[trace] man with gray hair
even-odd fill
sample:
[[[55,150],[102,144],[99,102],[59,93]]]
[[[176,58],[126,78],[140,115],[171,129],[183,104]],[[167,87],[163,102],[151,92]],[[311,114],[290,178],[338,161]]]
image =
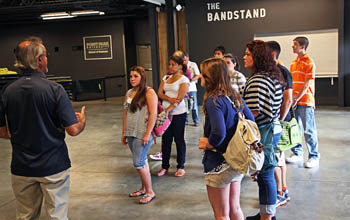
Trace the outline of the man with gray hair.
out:
[[[70,181],[70,161],[66,144],[64,140],[65,132],[74,137],[84,130],[85,124],[85,107],[83,106],[80,113],[75,113],[73,109],[67,93],[61,85],[46,79],[47,65],[48,65],[46,49],[40,38],[31,37],[19,43],[15,51],[16,59],[15,66],[21,70],[20,78],[3,88],[0,98],[0,138],[10,138],[13,151],[11,164],[12,186],[16,201],[16,220],[24,220],[39,219],[42,212],[48,219],[67,220],[67,216]]]

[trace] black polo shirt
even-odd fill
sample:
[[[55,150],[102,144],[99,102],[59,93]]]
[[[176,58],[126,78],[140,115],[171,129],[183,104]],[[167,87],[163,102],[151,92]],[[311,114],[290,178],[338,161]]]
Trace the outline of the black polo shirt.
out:
[[[22,72],[21,77],[8,85],[2,90],[0,102],[0,127],[6,126],[5,115],[7,116],[13,151],[12,153],[11,172],[15,175],[33,177],[40,177],[52,175],[68,169],[71,165],[66,144],[64,140],[65,136],[65,131],[64,127],[77,123],[76,117],[67,93],[61,85],[46,79],[44,73],[33,71]]]

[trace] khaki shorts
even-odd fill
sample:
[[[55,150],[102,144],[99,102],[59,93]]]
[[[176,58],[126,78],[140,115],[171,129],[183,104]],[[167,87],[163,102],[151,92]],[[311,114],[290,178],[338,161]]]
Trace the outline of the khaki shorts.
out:
[[[277,150],[275,150],[275,156],[277,163],[277,167],[279,167],[286,166],[285,157],[285,153]]]
[[[234,170],[230,167],[229,168],[217,174],[206,174],[205,177],[205,184],[208,186],[218,188],[223,188],[227,186],[232,182],[240,182],[242,179],[244,175],[241,172]]]

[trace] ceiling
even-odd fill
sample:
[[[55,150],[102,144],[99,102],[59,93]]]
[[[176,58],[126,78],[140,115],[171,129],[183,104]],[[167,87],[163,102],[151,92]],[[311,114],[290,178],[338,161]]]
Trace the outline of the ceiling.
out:
[[[145,15],[147,12],[147,3],[141,0],[0,0],[0,24],[32,23],[41,22],[40,16],[42,13],[55,12],[85,10],[97,10],[105,12],[105,16],[97,16],[100,17],[120,17],[141,15]],[[73,19],[86,19],[87,17],[75,18]]]

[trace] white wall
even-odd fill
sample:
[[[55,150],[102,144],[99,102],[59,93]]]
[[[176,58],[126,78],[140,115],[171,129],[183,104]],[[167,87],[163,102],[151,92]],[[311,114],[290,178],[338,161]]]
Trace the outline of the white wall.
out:
[[[314,61],[316,66],[316,77],[336,77],[338,74],[338,29],[330,29],[328,30],[300,32],[274,33],[262,34],[256,33],[253,39],[257,39],[267,41],[275,40],[280,44],[281,48],[281,52],[279,58],[288,69],[292,61],[296,58],[296,54],[293,54],[292,47],[293,43],[293,39],[298,36],[306,36],[309,40],[309,45],[307,49],[307,52]]]

